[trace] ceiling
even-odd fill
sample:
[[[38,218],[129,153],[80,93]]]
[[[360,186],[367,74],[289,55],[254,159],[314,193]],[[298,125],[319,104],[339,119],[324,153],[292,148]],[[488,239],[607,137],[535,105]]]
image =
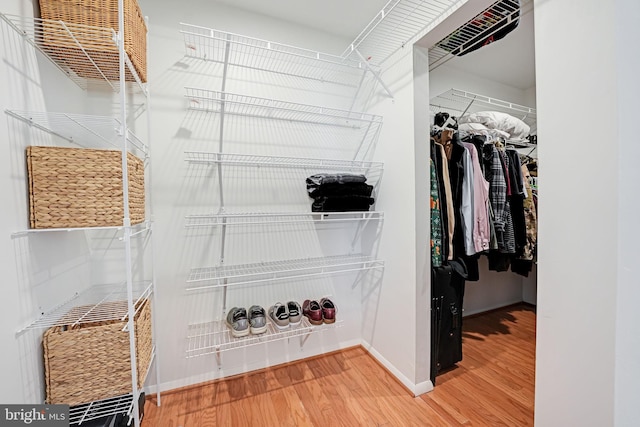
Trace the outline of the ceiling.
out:
[[[385,5],[389,0],[321,0],[317,1],[301,0],[214,0],[219,3],[287,21],[343,37],[348,40],[345,45],[355,39],[365,27]]]
[[[366,26],[386,4],[389,0],[324,0],[320,1],[298,0],[213,0],[219,3],[298,24],[345,38],[345,45],[355,39]],[[517,29],[501,40],[462,57],[456,57],[446,63],[447,66],[467,71],[473,70],[474,74],[520,89],[529,89],[535,85],[534,39],[533,34],[533,14],[528,7],[529,12],[524,14]]]

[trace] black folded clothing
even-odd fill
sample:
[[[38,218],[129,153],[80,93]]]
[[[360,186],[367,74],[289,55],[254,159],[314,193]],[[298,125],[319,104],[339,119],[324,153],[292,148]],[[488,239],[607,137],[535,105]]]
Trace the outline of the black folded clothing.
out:
[[[361,211],[368,211],[370,206],[374,203],[374,199],[370,197],[358,195],[346,195],[344,196],[324,196],[315,198],[312,207],[312,212],[338,212]]]
[[[366,177],[361,174],[318,174],[310,176],[306,179],[307,186],[318,186],[324,184],[328,184],[337,183],[341,184],[348,183],[362,183],[366,182]]]
[[[340,196],[356,195],[370,197],[373,190],[373,186],[359,182],[351,182],[342,184],[336,183],[322,184],[318,186],[306,186],[310,197],[315,198],[319,197]]]

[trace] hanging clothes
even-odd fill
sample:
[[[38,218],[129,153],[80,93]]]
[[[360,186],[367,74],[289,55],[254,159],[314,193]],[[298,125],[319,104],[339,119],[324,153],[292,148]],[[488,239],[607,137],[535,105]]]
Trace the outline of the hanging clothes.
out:
[[[474,144],[470,143],[463,143],[470,153],[473,168],[474,206],[474,215],[473,242],[475,253],[479,253],[489,250],[490,236],[489,211],[488,212],[489,200],[489,184],[484,178],[480,164],[477,150]]]
[[[431,182],[430,193],[431,231],[431,237],[430,241],[431,249],[431,262],[433,267],[440,267],[443,261],[442,250],[442,239],[443,231],[441,218],[440,201],[435,163],[430,158],[430,178]]]

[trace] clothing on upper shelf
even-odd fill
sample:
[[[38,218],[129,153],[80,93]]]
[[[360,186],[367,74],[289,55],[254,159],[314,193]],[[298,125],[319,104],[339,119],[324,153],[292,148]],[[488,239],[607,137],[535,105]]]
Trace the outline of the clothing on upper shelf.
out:
[[[336,212],[359,211],[368,211],[374,202],[372,195],[373,190],[373,186],[366,184],[366,176],[359,174],[317,174],[308,177],[306,180],[307,189],[309,196],[313,198],[312,209],[313,212]]]

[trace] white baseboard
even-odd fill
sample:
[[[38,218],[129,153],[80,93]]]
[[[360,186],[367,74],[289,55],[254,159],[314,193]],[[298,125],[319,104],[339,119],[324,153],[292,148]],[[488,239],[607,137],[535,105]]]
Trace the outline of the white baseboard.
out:
[[[521,298],[513,301],[504,301],[484,307],[471,309],[467,310],[465,309],[463,313],[463,317],[474,315],[493,310],[523,302]]]
[[[416,384],[408,378],[384,357],[370,344],[364,341],[363,340],[362,346],[368,352],[392,374],[397,379],[416,396],[426,393],[433,390],[433,383],[429,380]]]

